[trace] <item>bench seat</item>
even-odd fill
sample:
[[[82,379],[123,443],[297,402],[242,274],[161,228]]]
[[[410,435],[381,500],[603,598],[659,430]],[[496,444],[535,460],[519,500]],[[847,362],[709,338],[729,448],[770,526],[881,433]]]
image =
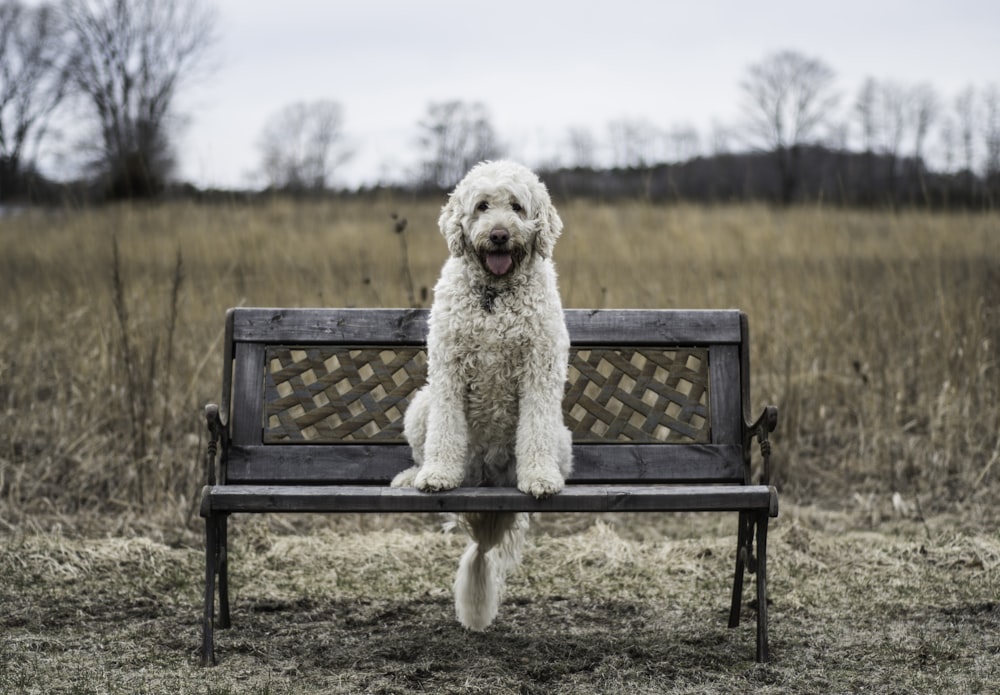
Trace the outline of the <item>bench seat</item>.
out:
[[[519,512],[585,512],[766,511],[771,518],[778,514],[778,497],[774,487],[763,485],[598,485],[568,485],[561,493],[546,499],[537,499],[514,488],[498,487],[459,488],[430,494],[415,489],[365,485],[290,486],[286,485],[228,485],[208,487],[203,491],[202,516],[214,513],[242,513],[297,512],[310,513],[470,512],[502,511]]]

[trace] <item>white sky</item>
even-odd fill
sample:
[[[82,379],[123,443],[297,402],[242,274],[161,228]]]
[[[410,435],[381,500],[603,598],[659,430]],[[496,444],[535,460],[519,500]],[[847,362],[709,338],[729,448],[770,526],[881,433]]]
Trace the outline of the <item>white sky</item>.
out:
[[[219,0],[217,70],[183,91],[180,109],[189,118],[179,146],[182,177],[202,186],[245,186],[259,163],[256,142],[267,117],[291,102],[332,99],[344,106],[345,132],[357,154],[336,175],[338,185],[401,181],[418,159],[417,126],[431,101],[483,101],[511,155],[532,165],[561,151],[569,127],[587,127],[599,141],[605,140],[608,122],[618,119],[643,119],[658,127],[693,126],[706,138],[715,125],[733,124],[739,117],[740,81],[748,66],[775,51],[789,49],[823,60],[836,71],[845,109],[866,76],[912,84],[929,81],[949,104],[962,87],[1000,82],[1000,0],[846,0],[819,2],[808,0],[703,1],[653,0],[571,1],[523,0],[483,3],[466,0],[283,0]]]

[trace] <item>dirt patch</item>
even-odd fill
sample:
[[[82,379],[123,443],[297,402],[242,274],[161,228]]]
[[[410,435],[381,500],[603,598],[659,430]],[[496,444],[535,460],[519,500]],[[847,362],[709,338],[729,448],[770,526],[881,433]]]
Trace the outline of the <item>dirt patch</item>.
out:
[[[9,537],[0,550],[5,595],[0,620],[0,692],[51,693],[414,693],[585,693],[844,692],[982,692],[1000,679],[1000,540],[995,533],[929,535],[925,524],[899,525],[885,532],[824,530],[809,513],[790,510],[776,524],[771,550],[771,665],[753,662],[754,618],[749,586],[740,628],[726,628],[733,540],[707,518],[699,529],[665,518],[636,517],[628,530],[606,522],[553,535],[558,523],[543,524],[509,590],[496,625],[482,634],[465,632],[454,619],[449,585],[465,539],[433,530],[381,528],[369,531],[313,528],[308,535],[280,533],[259,521],[237,517],[233,530],[233,629],[217,632],[218,667],[199,668],[202,561],[200,547],[171,547],[145,539],[70,539],[48,534]]]

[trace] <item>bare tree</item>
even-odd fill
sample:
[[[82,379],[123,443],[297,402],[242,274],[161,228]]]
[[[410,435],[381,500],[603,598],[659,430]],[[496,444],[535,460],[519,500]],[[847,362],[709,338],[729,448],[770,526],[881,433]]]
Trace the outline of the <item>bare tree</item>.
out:
[[[954,112],[958,129],[957,133],[962,161],[962,177],[965,182],[966,195],[970,201],[975,193],[975,177],[974,173],[975,159],[975,136],[977,128],[976,115],[976,96],[974,87],[970,85],[959,93],[954,102]]]
[[[954,119],[950,115],[945,115],[941,121],[941,125],[939,129],[939,142],[943,159],[943,171],[948,174],[954,173],[955,154],[957,137]]]
[[[773,152],[780,177],[782,200],[787,203],[794,199],[799,177],[799,154],[802,146],[818,139],[819,128],[828,120],[839,99],[833,88],[834,73],[823,61],[792,51],[784,51],[769,56],[759,63],[751,65],[741,85],[745,101],[748,135],[752,143],[767,151]]]
[[[1000,88],[996,83],[992,83],[983,91],[983,136],[985,148],[984,177],[994,206],[1000,198]]]
[[[455,185],[473,165],[481,161],[501,156],[502,150],[487,110],[483,104],[457,101],[430,103],[426,115],[419,125],[421,132],[418,142],[424,153],[419,176],[421,185],[448,189]]]
[[[669,129],[666,135],[667,142],[669,149],[668,159],[678,163],[687,161],[697,156],[701,145],[701,138],[696,128],[689,124],[678,124]]]
[[[54,8],[45,4],[27,8],[15,0],[0,2],[0,200],[21,194],[23,168],[30,160],[47,127],[49,117],[61,102],[65,93],[65,49],[63,27]]]
[[[66,0],[63,7],[73,39],[72,82],[76,91],[88,105],[97,127],[97,165],[107,184],[109,194],[118,197],[153,195],[162,188],[174,165],[170,144],[170,127],[178,91],[202,67],[214,40],[215,15],[211,8],[198,0]]]
[[[876,146],[877,120],[876,112],[877,106],[876,102],[878,86],[874,78],[868,77],[863,83],[854,104],[854,111],[858,119],[861,133],[862,151],[870,153],[874,153]]]
[[[864,165],[864,172],[865,180],[862,189],[866,197],[871,197],[875,178],[874,170],[877,126],[876,105],[877,82],[869,76],[860,87],[854,106],[854,110],[859,122]]]
[[[890,200],[896,201],[898,189],[900,155],[908,124],[909,103],[909,93],[903,86],[893,81],[884,80],[877,83],[876,100],[876,145],[880,153],[886,157],[888,165],[888,193]]]
[[[717,121],[712,121],[711,128],[708,137],[708,147],[709,153],[713,156],[722,156],[732,154],[734,148],[733,143],[735,136],[733,127]]]
[[[261,172],[270,187],[292,191],[323,190],[329,186],[337,169],[351,157],[352,153],[346,146],[343,129],[343,110],[338,102],[326,100],[310,102],[299,102],[288,105],[273,115],[266,123],[258,141],[261,158]]]
[[[597,161],[597,144],[593,133],[585,127],[571,127],[567,134],[567,145],[569,153],[569,166],[579,168],[595,168]]]
[[[625,168],[644,168],[662,159],[660,155],[660,145],[663,139],[663,135],[658,128],[648,121],[641,119],[623,118],[608,123],[608,133],[611,147],[614,166]]]
[[[911,91],[910,104],[912,111],[912,123],[914,143],[913,150],[914,159],[919,162],[924,156],[924,146],[931,127],[940,114],[940,100],[937,92],[932,85],[924,82],[915,86]]]
[[[868,165],[868,176],[867,187],[871,188],[875,184],[871,169],[874,153],[880,154],[886,165],[886,178],[889,197],[895,200],[897,196],[901,165],[904,160],[904,143],[912,141],[911,159],[913,179],[919,182],[925,198],[927,194],[924,176],[924,146],[931,126],[939,112],[939,101],[936,91],[928,84],[924,83],[913,86],[907,86],[891,80],[877,80],[869,78],[864,82],[855,102],[855,112],[862,132],[862,142]]]
[[[911,110],[911,124],[913,139],[913,164],[924,200],[928,200],[928,194],[925,176],[926,166],[924,160],[925,153],[924,148],[931,126],[938,117],[940,112],[940,100],[935,89],[929,83],[922,83],[915,86],[911,89],[909,102]]]

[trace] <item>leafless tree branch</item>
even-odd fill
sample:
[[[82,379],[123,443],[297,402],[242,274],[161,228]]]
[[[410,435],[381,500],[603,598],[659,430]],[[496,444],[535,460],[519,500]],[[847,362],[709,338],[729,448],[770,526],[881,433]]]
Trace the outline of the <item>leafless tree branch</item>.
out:
[[[63,6],[67,22],[73,37],[73,57],[70,74],[74,89],[91,106],[98,130],[98,168],[107,177],[110,194],[117,196],[140,196],[155,193],[165,182],[173,166],[169,128],[177,93],[184,82],[196,74],[214,43],[215,15],[209,7],[197,0],[66,0]]]

